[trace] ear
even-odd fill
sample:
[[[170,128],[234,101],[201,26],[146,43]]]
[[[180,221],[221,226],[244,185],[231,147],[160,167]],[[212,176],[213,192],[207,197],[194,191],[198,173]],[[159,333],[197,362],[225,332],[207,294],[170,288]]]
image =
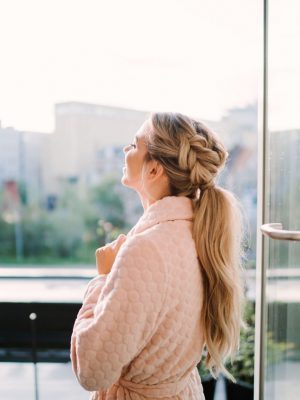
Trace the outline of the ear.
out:
[[[148,177],[150,181],[154,181],[164,176],[165,174],[165,172],[163,166],[156,160],[151,160],[149,161],[148,172]]]

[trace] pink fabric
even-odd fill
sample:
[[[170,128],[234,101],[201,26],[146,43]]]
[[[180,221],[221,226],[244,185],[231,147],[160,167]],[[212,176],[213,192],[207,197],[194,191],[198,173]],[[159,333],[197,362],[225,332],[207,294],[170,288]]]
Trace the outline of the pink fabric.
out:
[[[71,357],[73,370],[80,384],[87,390],[92,392],[90,399],[97,400],[126,400],[155,399],[204,400],[203,391],[196,365],[200,361],[204,342],[200,318],[203,298],[202,276],[191,231],[193,214],[192,200],[186,197],[168,196],[152,204],[129,233],[126,241],[120,250],[109,274],[97,276],[88,283],[82,306],[75,321],[71,341]]]

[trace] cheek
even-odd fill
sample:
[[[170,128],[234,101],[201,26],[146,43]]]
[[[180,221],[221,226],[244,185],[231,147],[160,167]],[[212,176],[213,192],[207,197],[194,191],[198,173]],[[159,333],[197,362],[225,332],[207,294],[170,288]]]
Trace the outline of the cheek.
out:
[[[132,162],[132,154],[128,153],[127,153],[125,157],[125,162],[126,166],[131,166]]]
[[[137,178],[141,173],[143,163],[141,158],[139,154],[137,154],[131,153],[133,154],[129,154],[126,160],[127,169],[129,174],[133,177]]]
[[[125,158],[125,163],[127,174],[132,175],[136,174],[135,173],[135,158],[132,152],[130,153],[128,153]]]

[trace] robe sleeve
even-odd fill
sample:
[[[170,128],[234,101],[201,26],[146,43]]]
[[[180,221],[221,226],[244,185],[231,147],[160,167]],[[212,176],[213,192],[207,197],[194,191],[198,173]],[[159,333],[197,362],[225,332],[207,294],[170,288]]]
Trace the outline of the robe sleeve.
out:
[[[79,312],[74,325],[71,341],[71,356],[72,366],[79,382],[87,391],[104,391],[117,382],[121,375],[122,369],[132,361],[144,347],[155,331],[166,295],[167,279],[166,265],[154,243],[142,236],[136,236],[127,240],[120,250],[109,274],[103,277],[94,278],[87,289],[82,308]]]
[[[94,309],[98,299],[106,282],[108,274],[101,274],[103,275],[98,275],[91,280],[88,284],[85,293],[83,297],[83,304],[78,313],[76,319],[73,329],[73,333],[81,327],[88,325],[91,319],[86,316],[88,315],[92,316],[94,313]],[[72,345],[71,347],[71,360],[72,358]]]

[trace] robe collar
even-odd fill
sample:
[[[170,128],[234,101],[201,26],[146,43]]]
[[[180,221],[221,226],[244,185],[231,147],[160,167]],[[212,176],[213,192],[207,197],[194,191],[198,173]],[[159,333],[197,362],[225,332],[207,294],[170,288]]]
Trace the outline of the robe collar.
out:
[[[183,196],[167,196],[158,200],[150,205],[144,212],[144,213],[133,228],[128,232],[127,236],[131,236],[134,234],[140,233],[153,226],[157,224],[162,223],[167,221],[184,220],[193,221],[193,202],[190,198]]]

